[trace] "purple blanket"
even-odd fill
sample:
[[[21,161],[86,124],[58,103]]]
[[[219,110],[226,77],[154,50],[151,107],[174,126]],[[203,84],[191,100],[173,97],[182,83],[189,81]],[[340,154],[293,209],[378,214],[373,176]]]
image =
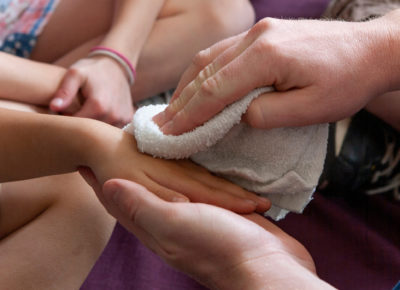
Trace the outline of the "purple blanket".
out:
[[[306,209],[303,215],[290,214],[287,218],[278,223],[280,227],[304,244],[314,258],[320,278],[341,289],[392,289],[400,278],[400,202],[396,202],[385,196],[363,197],[346,197],[345,193],[335,196],[326,196],[316,193],[315,198]],[[82,287],[83,290],[122,289],[148,290],[153,289],[177,290],[184,289],[205,289],[199,284],[182,274],[170,268],[163,261],[140,244],[136,238],[119,225],[117,225],[108,245]],[[325,8],[328,0],[253,0],[258,19],[266,16],[290,18],[300,17],[305,18],[317,18]]]
[[[319,18],[322,13],[325,9],[329,1],[330,0],[252,0],[253,5],[255,9],[258,20],[264,17],[287,18]]]

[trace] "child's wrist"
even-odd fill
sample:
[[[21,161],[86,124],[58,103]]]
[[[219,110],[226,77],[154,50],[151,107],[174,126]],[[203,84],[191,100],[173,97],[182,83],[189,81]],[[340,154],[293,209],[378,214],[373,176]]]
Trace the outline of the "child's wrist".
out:
[[[119,154],[120,148],[125,141],[127,137],[131,138],[133,137],[120,129],[99,121],[90,119],[87,119],[87,122],[82,129],[82,135],[84,136],[81,149],[83,151],[82,156],[82,165],[91,168],[101,184],[111,177],[108,172],[109,171],[108,167],[115,162],[116,159],[125,157]],[[135,151],[136,147],[134,147],[135,142],[132,147],[132,151]]]
[[[127,77],[129,85],[131,86],[134,84],[136,77],[136,71],[133,64],[131,62],[125,55],[114,49],[104,46],[96,46],[91,49],[89,54],[88,57],[101,56],[111,59],[114,62],[119,65],[119,66],[125,73]]]
[[[85,118],[76,122],[75,139],[78,141],[74,150],[78,152],[79,156],[79,160],[77,166],[85,166],[89,167],[93,169],[98,163],[101,159],[104,153],[104,149],[105,143],[111,139],[112,137],[109,132],[109,125],[105,123],[96,120],[90,119]]]

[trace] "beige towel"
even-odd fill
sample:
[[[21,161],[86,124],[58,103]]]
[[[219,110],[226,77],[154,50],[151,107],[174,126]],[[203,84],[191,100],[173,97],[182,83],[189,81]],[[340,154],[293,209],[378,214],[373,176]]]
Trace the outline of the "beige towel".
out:
[[[265,214],[277,220],[282,218],[289,212],[301,213],[311,199],[323,167],[327,147],[328,125],[324,124],[294,128],[281,128],[270,130],[254,129],[245,124],[240,123],[241,117],[252,100],[261,94],[272,90],[272,88],[261,88],[253,91],[240,100],[232,104],[203,125],[196,128],[192,131],[178,136],[167,136],[163,134],[152,120],[153,116],[165,109],[166,105],[153,105],[142,107],[136,112],[133,122],[126,126],[124,130],[135,135],[139,150],[158,157],[179,159],[189,157],[194,161],[211,171],[249,190],[269,198],[272,203],[272,208]]]
[[[323,15],[324,18],[337,19],[348,21],[364,21],[376,17],[382,16],[390,11],[395,9],[400,8],[400,0],[335,0],[331,1],[327,9]]]

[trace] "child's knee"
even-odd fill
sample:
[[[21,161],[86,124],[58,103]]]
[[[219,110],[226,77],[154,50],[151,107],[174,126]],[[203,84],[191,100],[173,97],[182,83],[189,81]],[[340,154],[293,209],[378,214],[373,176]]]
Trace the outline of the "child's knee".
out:
[[[62,211],[68,211],[78,219],[86,220],[86,219],[101,223],[101,221],[106,221],[111,218],[96,196],[92,189],[83,179],[78,173],[53,176],[54,191],[56,189],[56,198],[55,202],[52,206]]]
[[[255,18],[255,13],[250,1],[246,0],[203,0],[203,10],[206,15],[208,23],[212,25],[213,30],[221,34],[222,37],[228,37],[242,32],[250,28],[254,24]]]
[[[69,225],[73,228],[77,228],[81,224],[89,227],[91,229],[86,229],[91,235],[103,237],[102,247],[108,238],[114,224],[114,219],[108,214],[95,195],[93,191],[84,181],[78,173],[74,173],[34,179],[6,184],[3,186],[3,190],[0,195],[0,239],[5,236],[34,222],[39,217],[44,218],[47,216],[55,217],[61,221],[63,220],[65,225]]]

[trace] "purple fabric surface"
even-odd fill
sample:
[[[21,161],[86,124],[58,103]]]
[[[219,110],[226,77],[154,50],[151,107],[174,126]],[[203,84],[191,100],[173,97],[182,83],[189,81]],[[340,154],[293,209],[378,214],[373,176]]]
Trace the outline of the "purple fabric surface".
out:
[[[318,274],[322,279],[341,289],[392,289],[400,278],[400,202],[393,201],[391,197],[382,195],[376,196],[349,197],[339,196],[326,196],[317,193],[314,199],[302,215],[291,215],[286,219],[278,223],[280,227],[299,241],[308,249],[314,259]]]
[[[347,200],[343,197],[324,196],[316,194],[314,199],[306,209],[303,215],[290,214],[286,219],[278,223],[280,227],[304,244],[314,258],[320,278],[341,289],[391,289],[400,278],[400,203],[391,201],[386,196],[366,197]],[[117,224],[108,245],[81,288],[83,290],[124,289],[146,290],[151,289],[170,290],[191,289],[189,290],[205,289],[193,280],[167,266],[163,261],[140,244],[137,239]],[[258,19],[268,16],[288,18],[302,17],[307,18],[317,18],[326,7],[328,0],[253,0]]]
[[[330,0],[252,0],[253,5],[255,9],[256,13],[257,20],[267,16],[271,17],[280,18],[319,18],[320,16],[326,8]]]
[[[109,242],[103,253],[93,269],[81,289],[86,290],[111,290],[115,289],[122,290],[132,289],[139,290],[150,290],[148,289],[168,290],[187,289],[196,290],[205,289],[193,280],[169,267],[156,255],[146,248],[131,234],[124,229],[121,225],[117,224]]]

